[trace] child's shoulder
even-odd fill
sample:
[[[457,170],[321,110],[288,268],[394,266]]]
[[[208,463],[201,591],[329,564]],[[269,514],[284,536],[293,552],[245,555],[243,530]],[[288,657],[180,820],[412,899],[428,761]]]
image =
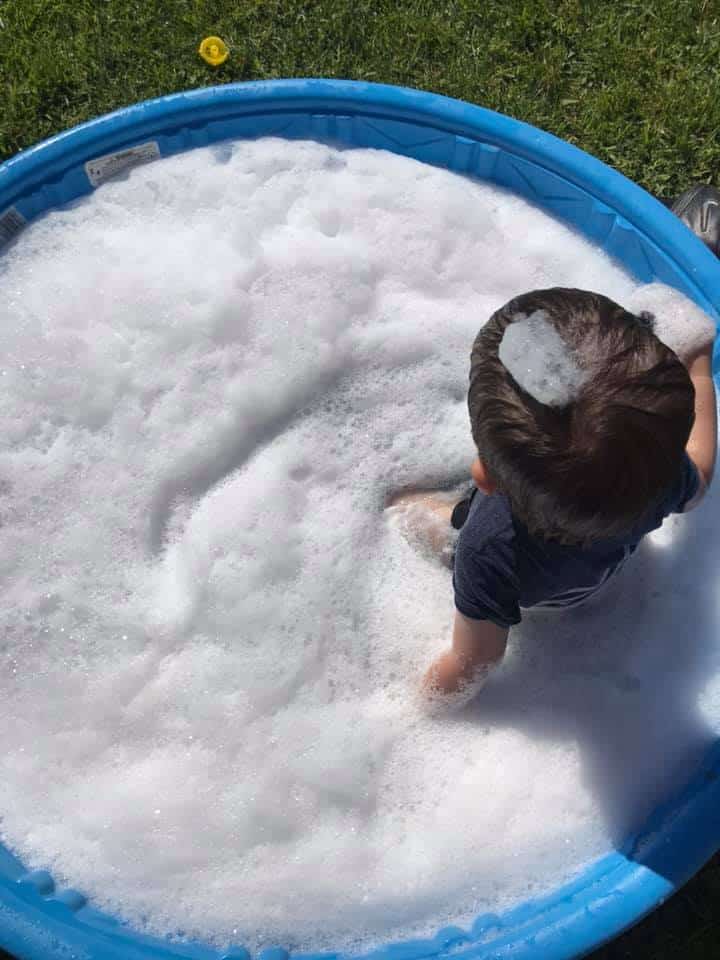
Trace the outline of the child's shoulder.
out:
[[[458,548],[482,553],[495,545],[509,545],[515,541],[515,529],[509,502],[505,495],[498,493],[489,495],[477,490],[472,499],[467,519],[460,532]]]

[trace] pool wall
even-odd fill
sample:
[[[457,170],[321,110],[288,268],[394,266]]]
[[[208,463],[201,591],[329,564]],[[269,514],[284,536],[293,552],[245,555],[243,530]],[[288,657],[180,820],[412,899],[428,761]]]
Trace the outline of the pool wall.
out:
[[[578,229],[643,282],[660,281],[680,289],[717,319],[720,306],[720,266],[715,256],[660,203],[617,172],[569,144],[521,122],[466,103],[415,90],[349,81],[293,80],[230,85],[182,93],[136,105],[69,130],[22,153],[0,167],[0,247],[11,242],[33,218],[88,194],[108,177],[120,175],[140,163],[228,139],[274,136],[384,149],[500,185],[520,195]],[[416,960],[449,954],[480,960],[568,960],[585,954],[643,917],[683,884],[720,846],[720,745],[714,747],[685,789],[654,812],[642,830],[550,896],[526,902],[504,914],[479,916],[470,929],[444,928],[434,938],[391,944],[369,955],[375,960]],[[0,846],[0,945],[23,960],[168,960],[182,957],[191,960],[249,960],[241,945],[220,950],[191,941],[153,939],[94,909],[80,892],[57,888],[47,871],[28,872],[10,851]],[[281,946],[262,951],[258,960],[287,960]],[[303,954],[303,960],[328,960],[336,954]]]

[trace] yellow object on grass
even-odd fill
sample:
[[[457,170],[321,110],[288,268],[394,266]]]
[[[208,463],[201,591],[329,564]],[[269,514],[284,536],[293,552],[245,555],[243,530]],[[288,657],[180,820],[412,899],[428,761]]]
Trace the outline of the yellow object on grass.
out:
[[[209,64],[213,66],[218,66],[225,62],[229,55],[229,49],[223,40],[216,36],[210,36],[203,39],[198,50],[200,56]]]

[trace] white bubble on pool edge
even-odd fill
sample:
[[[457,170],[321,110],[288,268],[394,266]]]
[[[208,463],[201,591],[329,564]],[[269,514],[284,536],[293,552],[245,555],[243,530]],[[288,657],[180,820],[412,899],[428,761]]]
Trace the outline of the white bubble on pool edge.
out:
[[[663,284],[655,283],[641,286],[629,300],[625,307],[638,315],[642,312],[649,316],[651,326],[657,337],[674,351],[684,362],[688,360],[701,349],[712,344],[716,333],[715,323],[705,312],[686,296],[678,291]]]
[[[1,630],[0,804],[4,840],[31,866],[46,867],[105,907],[158,934],[180,929],[204,940],[336,949],[431,933],[447,921],[463,922],[564,882],[686,775],[698,732],[690,720],[716,650],[695,570],[709,567],[716,523],[710,503],[671,529],[682,550],[640,550],[606,608],[561,619],[529,615],[475,707],[441,723],[418,708],[418,678],[447,638],[452,615],[450,572],[414,551],[381,513],[388,492],[410,486],[450,485],[465,477],[473,453],[464,398],[469,351],[479,325],[504,302],[527,289],[554,285],[596,289],[624,304],[636,288],[630,278],[571,232],[514,196],[392,154],[263,140],[192,152],[142,168],[31,226],[0,262],[9,310],[0,331],[5,374],[0,398]],[[688,650],[677,645],[690,604],[698,636]]]

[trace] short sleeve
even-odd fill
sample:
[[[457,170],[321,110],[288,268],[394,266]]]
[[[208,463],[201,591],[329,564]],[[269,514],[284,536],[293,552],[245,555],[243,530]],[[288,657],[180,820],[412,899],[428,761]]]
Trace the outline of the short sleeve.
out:
[[[696,467],[688,455],[684,454],[683,465],[680,479],[679,479],[673,504],[670,511],[674,513],[682,513],[687,505],[697,495],[700,485],[700,477]]]
[[[453,580],[456,607],[459,612],[470,619],[490,621],[501,627],[509,627],[520,622],[521,618],[519,603],[520,591],[513,544],[507,542],[487,543],[480,549],[476,549],[461,536],[458,541],[455,558]]]

